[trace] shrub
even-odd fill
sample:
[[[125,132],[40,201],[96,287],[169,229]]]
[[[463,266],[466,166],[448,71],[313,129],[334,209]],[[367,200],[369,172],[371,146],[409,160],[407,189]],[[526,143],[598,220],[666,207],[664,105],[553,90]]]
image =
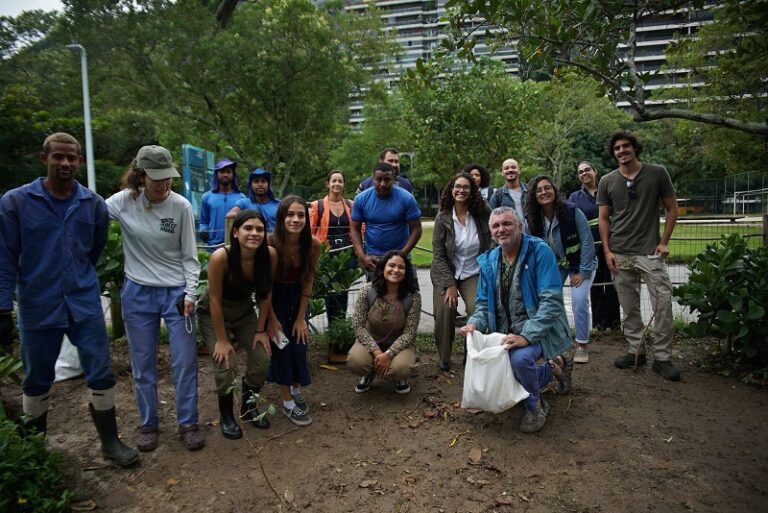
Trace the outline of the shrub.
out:
[[[1,420],[0,425],[0,511],[8,512],[23,511],[31,511],[43,513],[69,511],[68,504],[74,494],[64,486],[64,480],[61,473],[62,463],[58,456],[48,453],[45,448],[44,436],[41,434],[25,437],[19,435],[16,424],[9,420]]]
[[[688,328],[691,334],[698,337],[709,335],[726,340],[726,353],[733,356],[745,366],[756,369],[768,366],[768,320],[765,315],[768,303],[768,248],[750,248],[746,239],[737,234],[722,237],[719,242],[707,246],[688,266],[690,274],[688,283],[674,289],[679,303],[698,313],[698,320],[689,324]]]
[[[339,317],[334,319],[333,319],[325,333],[325,337],[329,346],[334,347],[340,350],[348,350],[355,343],[355,336],[353,324],[350,318],[343,317]]]

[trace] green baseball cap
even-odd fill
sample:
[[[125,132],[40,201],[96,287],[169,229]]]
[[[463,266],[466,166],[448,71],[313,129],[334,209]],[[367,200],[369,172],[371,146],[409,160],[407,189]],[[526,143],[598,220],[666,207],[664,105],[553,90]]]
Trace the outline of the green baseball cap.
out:
[[[170,178],[180,177],[180,175],[174,166],[170,152],[164,147],[156,145],[148,145],[142,147],[139,151],[136,157],[137,167],[144,170],[149,178],[156,181],[163,180]]]

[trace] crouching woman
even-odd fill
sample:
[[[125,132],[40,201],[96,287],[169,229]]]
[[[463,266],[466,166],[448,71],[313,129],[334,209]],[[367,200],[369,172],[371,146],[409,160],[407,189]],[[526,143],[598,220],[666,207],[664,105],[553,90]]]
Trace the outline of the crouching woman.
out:
[[[359,294],[356,303],[353,321],[356,340],[348,355],[347,366],[353,373],[362,377],[354,389],[356,393],[368,392],[375,377],[395,379],[395,392],[402,394],[410,392],[409,378],[415,359],[415,341],[421,310],[421,297],[414,285],[412,266],[406,264],[406,253],[393,249],[377,262],[370,287]]]
[[[265,429],[271,425],[265,416],[260,417],[255,400],[265,381],[270,362],[271,350],[266,330],[266,324],[271,305],[272,278],[277,261],[276,251],[266,243],[267,224],[262,214],[256,210],[246,209],[237,214],[230,232],[230,245],[215,251],[211,256],[208,268],[208,287],[197,307],[199,329],[211,355],[220,413],[220,426],[224,438],[237,439],[242,436],[242,431],[233,414],[233,388],[238,365],[236,356],[238,347],[246,351],[246,370],[242,382],[242,393],[240,405],[240,418],[258,428]],[[254,311],[253,295],[258,299],[259,315]]]

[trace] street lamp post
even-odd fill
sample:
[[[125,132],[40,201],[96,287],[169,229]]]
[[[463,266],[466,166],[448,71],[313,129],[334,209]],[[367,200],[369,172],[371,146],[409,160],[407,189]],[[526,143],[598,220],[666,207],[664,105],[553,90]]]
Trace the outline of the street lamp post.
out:
[[[89,89],[89,85],[86,50],[81,44],[72,44],[65,47],[71,50],[80,52],[81,58],[81,67],[84,115],[87,179],[88,188],[96,193],[96,186],[94,160],[93,152],[90,108]]]

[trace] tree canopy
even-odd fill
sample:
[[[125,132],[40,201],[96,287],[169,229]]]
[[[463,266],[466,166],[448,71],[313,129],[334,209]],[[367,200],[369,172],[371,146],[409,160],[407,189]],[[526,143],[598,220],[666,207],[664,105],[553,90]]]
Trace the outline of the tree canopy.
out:
[[[711,60],[712,43],[717,48],[716,69],[695,68],[688,78],[692,83],[704,78],[717,87],[713,90],[692,90],[686,101],[657,106],[648,86],[655,73],[643,70],[639,60],[638,25],[646,18],[668,12],[695,10],[704,6],[703,0],[643,0],[632,2],[621,0],[555,0],[544,2],[525,0],[448,0],[445,7],[450,10],[452,37],[443,41],[447,51],[460,50],[461,55],[473,59],[472,50],[479,36],[495,46],[517,46],[522,62],[533,62],[558,74],[561,67],[572,67],[596,79],[615,100],[627,102],[637,122],[675,118],[716,125],[754,134],[768,135],[768,124],[760,113],[768,87],[766,21],[768,0],[726,0],[722,8],[716,7],[714,20],[707,32],[718,33],[720,38],[707,37],[708,44],[692,42],[685,46],[702,60]],[[727,82],[732,101],[728,108],[712,108],[712,100],[720,100],[719,94],[711,95]],[[749,70],[751,75],[744,78],[742,70]]]

